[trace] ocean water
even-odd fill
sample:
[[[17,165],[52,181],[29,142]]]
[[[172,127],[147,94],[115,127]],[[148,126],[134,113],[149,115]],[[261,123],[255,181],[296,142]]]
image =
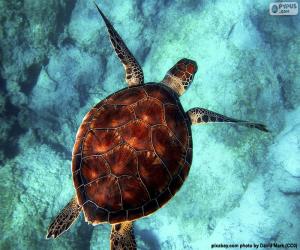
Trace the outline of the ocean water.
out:
[[[160,82],[165,74],[179,59],[185,57],[197,61],[198,71],[190,88],[180,99],[185,110],[195,107],[202,107],[237,118],[262,122],[268,126],[270,133],[224,124],[211,124],[192,127],[194,149],[193,162],[189,176],[181,189],[167,205],[149,217],[138,220],[135,225],[138,249],[168,250],[197,249],[205,250],[212,249],[212,244],[238,244],[238,248],[230,247],[226,249],[238,249],[240,244],[258,244],[260,249],[270,249],[263,245],[271,242],[300,244],[300,44],[300,16],[269,16],[269,0],[210,0],[150,0],[110,1],[96,1],[118,31],[143,68],[146,82]],[[111,48],[105,27],[92,1],[78,0],[16,0],[12,1],[0,0],[0,208],[0,249],[109,249],[110,225],[93,226],[85,224],[83,216],[64,234],[56,240],[45,240],[47,226],[74,194],[70,170],[72,149],[77,129],[86,112],[94,105],[108,95],[126,86],[123,67]]]

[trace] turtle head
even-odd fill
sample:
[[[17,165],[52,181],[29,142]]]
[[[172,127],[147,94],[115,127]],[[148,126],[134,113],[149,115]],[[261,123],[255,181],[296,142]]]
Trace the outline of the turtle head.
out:
[[[184,58],[180,60],[167,72],[167,73],[162,81],[162,83],[168,86],[174,90],[178,95],[182,95],[189,86],[193,80],[195,73],[196,75],[197,69],[197,64],[195,61],[188,59]]]

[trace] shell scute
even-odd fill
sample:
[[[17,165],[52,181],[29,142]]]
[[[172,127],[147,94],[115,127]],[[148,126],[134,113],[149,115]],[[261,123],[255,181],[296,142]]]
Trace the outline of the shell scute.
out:
[[[175,194],[178,190],[179,190],[183,183],[183,182],[180,176],[177,175],[177,176],[173,178],[171,182],[169,187],[170,191],[174,196]]]
[[[170,191],[168,190],[170,189],[166,189],[163,193],[161,193],[157,199],[157,201],[160,207],[161,207],[167,203],[167,201],[169,201],[172,197],[172,195]]]
[[[129,89],[122,90],[114,94],[109,98],[108,97],[108,101],[110,104],[125,105],[129,105],[134,103],[140,100],[145,97],[146,97],[146,93],[145,92],[142,88],[134,87],[135,88],[131,88],[130,91],[125,91]]]
[[[110,212],[109,215],[109,220],[108,218],[109,223],[114,224],[119,222],[120,221],[125,221],[127,217],[127,213],[126,210],[119,210],[121,211],[114,212]]]
[[[188,148],[186,156],[186,162],[191,165],[192,161],[192,148],[189,148]],[[189,142],[190,145],[189,146],[191,147],[192,145],[191,146],[192,142],[190,137],[190,144]]]
[[[94,156],[90,157],[87,157],[82,160],[81,166],[81,170],[82,176],[87,184],[99,178],[107,175],[110,174],[110,171],[108,166],[104,159],[100,156]]]
[[[79,205],[84,205],[82,204],[86,203],[87,199],[85,191],[85,189],[84,185],[81,185],[77,187],[76,188],[77,197]]]
[[[94,129],[113,128],[119,127],[127,123],[132,120],[134,116],[131,110],[126,106],[105,105],[95,114],[93,118],[94,122],[89,126]]]
[[[119,190],[118,181],[116,177],[109,175],[109,176],[99,179],[85,186],[86,195],[88,196],[89,200],[91,200],[100,207],[104,207],[109,210],[112,211],[116,211],[121,209],[122,207],[121,199],[121,195]]]
[[[139,208],[127,210],[128,211],[127,218],[129,220],[133,220],[139,217],[143,214],[143,209],[144,208],[140,207]]]
[[[74,144],[72,152],[72,156],[76,155],[81,154],[82,150],[82,146],[83,138],[79,139],[76,139]]]
[[[108,219],[108,212],[104,209],[99,207],[95,204],[92,202],[88,201],[83,205],[84,209],[83,209],[85,217],[87,221],[91,221],[94,223],[92,224],[97,224],[103,221],[107,221]]]
[[[85,122],[81,124],[78,130],[76,135],[76,139],[79,140],[83,138],[86,134],[90,127],[90,124],[86,122]]]
[[[149,200],[149,197],[147,191],[139,179],[134,177],[128,176],[124,176],[119,178],[119,180],[121,191],[124,209],[134,209],[140,207],[144,204]]]
[[[151,200],[151,201],[144,205],[144,215],[146,216],[154,212],[158,209],[159,209],[159,206],[157,201],[155,200]]]
[[[139,168],[139,173],[141,178],[143,182],[146,186],[151,198],[155,198],[168,186],[171,179],[169,175],[168,171],[159,158],[154,152],[143,152],[138,155]]]
[[[186,163],[184,163],[181,170],[180,170],[179,174],[182,180],[185,180],[187,177],[190,169],[190,165]]]
[[[74,172],[72,176],[74,185],[75,187],[79,187],[81,185],[82,181],[81,176],[81,172],[79,171],[75,171],[77,172]]]
[[[150,150],[152,146],[151,147],[150,127],[145,123],[139,120],[135,120],[131,122],[126,126],[120,129],[120,133],[127,144],[128,144],[133,148],[137,150]]]
[[[145,86],[145,89],[147,93],[147,95],[160,101],[163,103],[174,103],[174,94],[168,90],[167,89],[165,86],[160,85],[160,86],[154,84],[150,84]]]
[[[167,167],[172,176],[173,176],[178,172],[180,165],[180,163],[184,160],[185,154],[185,150],[169,129],[165,126],[158,126],[154,128],[153,127],[152,138],[153,144],[155,151],[160,158],[161,158],[163,162]]]
[[[83,143],[83,147],[82,149],[83,153],[85,156],[101,154],[106,152],[112,149],[116,146],[120,144],[122,141],[121,137],[119,135],[116,131],[112,130],[90,130],[87,135]]]
[[[91,109],[84,117],[82,121],[82,125],[84,123],[88,123],[90,122],[97,111],[97,107],[96,109],[95,107]]]
[[[137,104],[134,108],[136,116],[144,122],[150,125],[163,124],[164,122],[164,111],[162,103],[158,101],[153,98],[149,98],[141,100]]]
[[[81,154],[76,154],[78,155],[73,155],[72,158],[72,171],[73,173],[80,169],[81,165],[81,162],[82,158]]]
[[[134,151],[130,147],[125,144],[116,147],[113,151],[106,154],[104,156],[110,167],[112,173],[117,176],[126,175],[137,176],[137,158]]]
[[[165,105],[165,110],[166,122],[168,126],[172,131],[181,143],[185,146],[187,145],[188,141],[188,139],[186,135],[188,134],[188,131],[187,126],[185,120],[178,107],[179,106],[173,105]]]

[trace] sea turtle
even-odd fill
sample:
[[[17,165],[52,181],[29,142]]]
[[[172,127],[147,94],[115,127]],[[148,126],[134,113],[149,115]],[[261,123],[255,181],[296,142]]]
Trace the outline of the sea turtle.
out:
[[[142,69],[108,19],[96,4],[96,6],[106,25],[112,45],[122,63],[125,68],[127,87],[107,97],[92,108],[85,116],[78,130],[72,154],[72,175],[76,194],[49,226],[46,238],[56,238],[68,229],[83,210],[86,222],[96,225],[102,223],[108,223],[112,224],[111,237],[111,249],[137,249],[133,229],[133,221],[149,215],[165,205],[181,187],[187,177],[192,161],[192,142],[191,125],[218,122],[232,123],[268,132],[266,127],[262,124],[234,119],[202,108],[193,108],[185,112],[180,102],[179,98],[187,89],[191,83],[197,70],[197,65],[195,61],[185,58],[178,61],[167,73],[161,82],[145,84]]]

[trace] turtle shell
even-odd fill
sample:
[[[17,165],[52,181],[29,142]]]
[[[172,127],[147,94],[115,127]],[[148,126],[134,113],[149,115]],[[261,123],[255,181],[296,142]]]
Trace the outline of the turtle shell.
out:
[[[172,198],[182,185],[188,174],[192,158],[192,143],[190,121],[183,109],[177,96],[169,87],[159,84],[146,84],[123,89],[109,96],[91,109],[84,118],[82,123],[77,132],[75,144],[73,149],[72,164],[73,181],[76,191],[79,203],[83,208],[86,221],[95,225],[103,222],[116,223],[134,220],[152,213],[164,205]]]

